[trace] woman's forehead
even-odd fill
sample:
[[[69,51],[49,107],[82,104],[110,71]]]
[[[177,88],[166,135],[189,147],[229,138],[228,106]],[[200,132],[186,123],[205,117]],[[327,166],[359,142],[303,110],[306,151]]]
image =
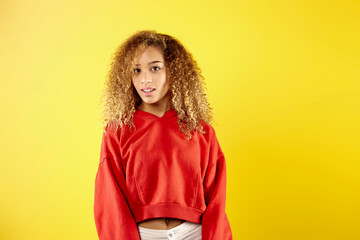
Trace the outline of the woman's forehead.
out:
[[[135,64],[139,64],[139,62],[145,62],[145,63],[157,61],[164,62],[164,57],[162,52],[160,48],[151,46],[148,46],[143,49],[144,50],[138,51],[134,58]]]

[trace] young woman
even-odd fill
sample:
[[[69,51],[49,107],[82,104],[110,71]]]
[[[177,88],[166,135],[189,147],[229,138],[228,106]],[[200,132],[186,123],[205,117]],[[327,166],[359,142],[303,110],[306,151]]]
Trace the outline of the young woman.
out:
[[[94,216],[98,235],[101,240],[113,240],[188,239],[194,240],[201,239],[232,240],[232,231],[225,211],[226,193],[226,166],[224,156],[211,123],[213,118],[212,111],[204,92],[205,83],[201,71],[192,56],[176,38],[153,31],[139,31],[127,39],[117,50],[107,79],[105,91],[105,105],[103,117],[104,125],[99,164],[95,182]]]

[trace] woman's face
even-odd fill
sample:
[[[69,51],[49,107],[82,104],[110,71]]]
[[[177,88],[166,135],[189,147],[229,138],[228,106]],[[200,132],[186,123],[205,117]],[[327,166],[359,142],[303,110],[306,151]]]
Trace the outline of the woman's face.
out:
[[[135,65],[133,69],[132,78],[132,82],[137,92],[142,100],[142,104],[146,104],[159,105],[166,104],[166,101],[169,101],[169,98],[167,94],[169,89],[169,85],[166,73],[164,58],[162,53],[160,49],[152,46],[148,46],[135,60]]]

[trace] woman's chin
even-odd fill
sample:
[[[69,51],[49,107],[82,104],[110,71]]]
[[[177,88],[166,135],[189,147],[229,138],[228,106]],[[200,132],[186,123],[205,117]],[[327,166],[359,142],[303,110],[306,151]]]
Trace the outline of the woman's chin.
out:
[[[157,101],[155,101],[151,99],[147,98],[148,99],[142,99],[142,103],[145,104],[150,105],[155,103]]]

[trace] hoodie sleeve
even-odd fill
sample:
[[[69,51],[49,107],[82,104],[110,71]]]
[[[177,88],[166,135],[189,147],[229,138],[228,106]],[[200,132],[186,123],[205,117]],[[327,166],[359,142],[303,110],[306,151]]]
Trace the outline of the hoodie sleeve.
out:
[[[115,131],[108,126],[106,126],[102,139],[99,165],[95,180],[94,216],[98,236],[100,240],[116,240],[121,239],[138,240],[140,239],[137,225],[131,211],[126,198],[126,178],[120,159],[120,151],[119,138]]]
[[[220,239],[225,240],[232,240],[232,232],[230,226],[230,224],[225,211],[226,199],[226,167],[225,158],[215,134],[214,130],[210,125],[209,137],[210,135],[210,155],[209,164],[207,168],[203,183],[205,192],[205,202],[207,206],[202,218],[202,239],[211,240],[216,240]]]

